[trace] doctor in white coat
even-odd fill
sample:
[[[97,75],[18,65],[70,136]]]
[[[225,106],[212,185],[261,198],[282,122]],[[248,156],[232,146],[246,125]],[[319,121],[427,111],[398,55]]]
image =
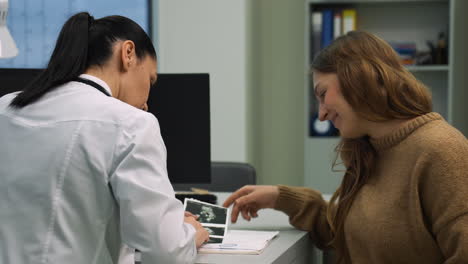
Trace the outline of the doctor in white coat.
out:
[[[4,95],[0,101],[0,263],[30,264],[37,263],[98,264],[117,263],[122,243],[141,251],[142,263],[193,263],[199,246],[208,239],[208,232],[192,217],[184,215],[183,205],[175,198],[166,170],[166,151],[156,118],[144,111],[150,87],[157,79],[156,53],[149,37],[136,23],[125,17],[111,16],[95,20],[87,13],[79,13],[70,18],[63,26],[47,68],[23,92]]]

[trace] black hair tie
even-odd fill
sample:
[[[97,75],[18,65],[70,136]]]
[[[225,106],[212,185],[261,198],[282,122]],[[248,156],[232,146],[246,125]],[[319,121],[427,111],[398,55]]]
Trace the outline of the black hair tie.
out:
[[[89,15],[88,16],[88,30],[91,29],[91,28],[94,24],[95,20],[93,16]]]

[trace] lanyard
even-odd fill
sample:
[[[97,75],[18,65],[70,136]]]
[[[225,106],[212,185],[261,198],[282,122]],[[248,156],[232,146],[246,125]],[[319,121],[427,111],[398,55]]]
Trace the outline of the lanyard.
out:
[[[75,81],[79,82],[92,86],[101,92],[108,96],[111,96],[107,90],[100,85],[93,81],[79,77],[74,80]]]

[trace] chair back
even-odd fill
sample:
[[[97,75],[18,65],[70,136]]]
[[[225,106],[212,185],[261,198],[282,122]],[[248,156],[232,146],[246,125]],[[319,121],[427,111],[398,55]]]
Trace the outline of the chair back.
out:
[[[211,183],[207,184],[173,184],[175,191],[189,191],[193,188],[205,189],[212,192],[232,192],[240,188],[245,185],[252,185],[256,184],[256,173],[254,167],[250,164],[238,162],[211,162]]]

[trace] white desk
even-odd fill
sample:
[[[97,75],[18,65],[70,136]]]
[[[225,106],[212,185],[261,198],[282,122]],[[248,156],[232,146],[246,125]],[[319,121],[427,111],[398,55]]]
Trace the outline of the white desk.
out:
[[[239,217],[237,224],[229,224],[229,229],[280,231],[278,235],[260,255],[208,254],[199,254],[195,263],[218,263],[227,264],[272,263],[282,264],[291,263],[297,264],[304,263],[311,264],[319,252],[313,245],[306,232],[298,230],[289,224],[288,216],[283,213],[271,209],[259,210],[259,217],[254,219],[249,222]],[[218,198],[218,203],[221,204],[228,197],[229,193],[214,193]]]

